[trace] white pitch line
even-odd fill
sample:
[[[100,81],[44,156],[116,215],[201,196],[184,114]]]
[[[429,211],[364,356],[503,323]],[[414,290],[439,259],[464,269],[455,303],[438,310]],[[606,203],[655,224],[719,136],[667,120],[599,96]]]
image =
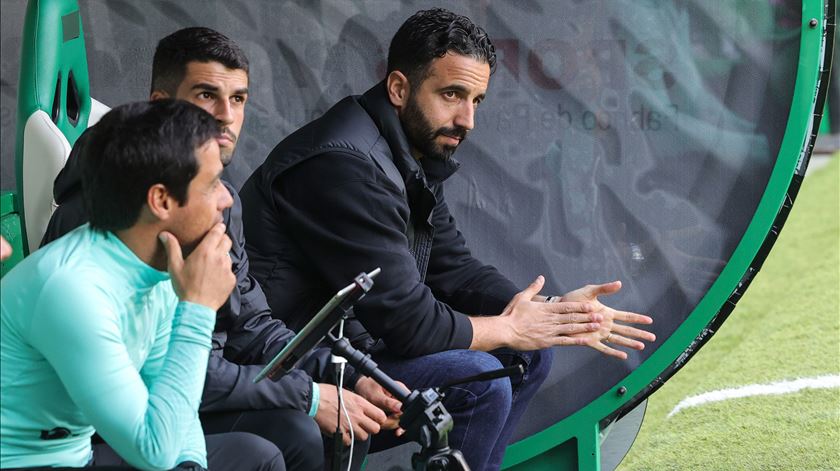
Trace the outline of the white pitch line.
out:
[[[824,389],[840,387],[840,375],[825,375],[817,377],[775,382],[767,384],[756,384],[708,392],[686,398],[679,402],[667,416],[669,418],[681,410],[709,403],[739,398],[764,395],[779,395],[793,393],[805,389]]]

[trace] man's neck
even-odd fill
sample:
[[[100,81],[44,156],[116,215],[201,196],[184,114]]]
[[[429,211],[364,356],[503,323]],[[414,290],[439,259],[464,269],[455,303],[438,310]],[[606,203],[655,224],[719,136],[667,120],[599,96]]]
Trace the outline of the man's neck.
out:
[[[115,234],[139,259],[148,265],[160,271],[167,271],[167,260],[165,250],[157,237],[160,232],[160,228],[140,224],[137,224],[127,229],[116,231]]]

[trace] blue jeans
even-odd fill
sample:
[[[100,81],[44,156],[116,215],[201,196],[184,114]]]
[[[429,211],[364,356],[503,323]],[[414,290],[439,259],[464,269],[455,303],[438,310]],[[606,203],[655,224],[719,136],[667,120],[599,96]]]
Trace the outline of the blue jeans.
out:
[[[529,402],[549,373],[553,356],[551,350],[520,352],[507,349],[501,349],[489,353],[466,350],[452,350],[410,359],[380,354],[374,356],[381,369],[393,378],[403,382],[411,389],[421,389],[438,386],[451,381],[516,364],[522,364],[526,372],[521,376],[480,382],[468,383],[450,388],[446,393],[443,404],[454,419],[454,427],[449,436],[449,446],[462,452],[473,471],[499,469],[508,442]],[[372,449],[383,449],[398,444],[392,442],[383,447],[382,438],[375,436]]]

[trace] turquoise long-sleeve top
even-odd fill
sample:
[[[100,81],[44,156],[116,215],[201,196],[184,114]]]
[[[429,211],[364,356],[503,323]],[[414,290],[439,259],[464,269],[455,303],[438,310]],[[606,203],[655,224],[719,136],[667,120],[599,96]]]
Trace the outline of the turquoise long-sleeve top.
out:
[[[53,466],[84,466],[92,457],[90,437],[96,430],[130,465],[143,469],[168,469],[187,459],[206,466],[206,446],[197,413],[211,344],[215,313],[211,308],[177,300],[168,274],[152,268],[136,257],[113,233],[95,231],[84,225],[29,256],[0,280],[0,467]]]

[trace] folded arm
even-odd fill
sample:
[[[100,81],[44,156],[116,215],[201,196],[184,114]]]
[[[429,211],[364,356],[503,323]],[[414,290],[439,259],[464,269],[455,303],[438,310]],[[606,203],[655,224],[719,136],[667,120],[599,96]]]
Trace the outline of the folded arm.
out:
[[[143,468],[169,469],[185,458],[206,464],[203,439],[198,443],[185,443],[188,437],[196,438],[191,429],[197,425],[196,416],[210,344],[210,334],[216,314],[207,307],[185,302],[151,307],[155,309],[174,309],[174,313],[162,313],[158,318],[164,323],[157,326],[156,339],[149,357],[150,364],[160,364],[160,369],[154,373],[144,370],[145,381],[138,369],[125,343],[120,329],[119,304],[96,286],[88,281],[80,281],[76,274],[54,276],[45,287],[42,297],[33,314],[38,333],[33,333],[32,344],[45,356],[57,373],[74,403],[104,439],[131,465]]]

